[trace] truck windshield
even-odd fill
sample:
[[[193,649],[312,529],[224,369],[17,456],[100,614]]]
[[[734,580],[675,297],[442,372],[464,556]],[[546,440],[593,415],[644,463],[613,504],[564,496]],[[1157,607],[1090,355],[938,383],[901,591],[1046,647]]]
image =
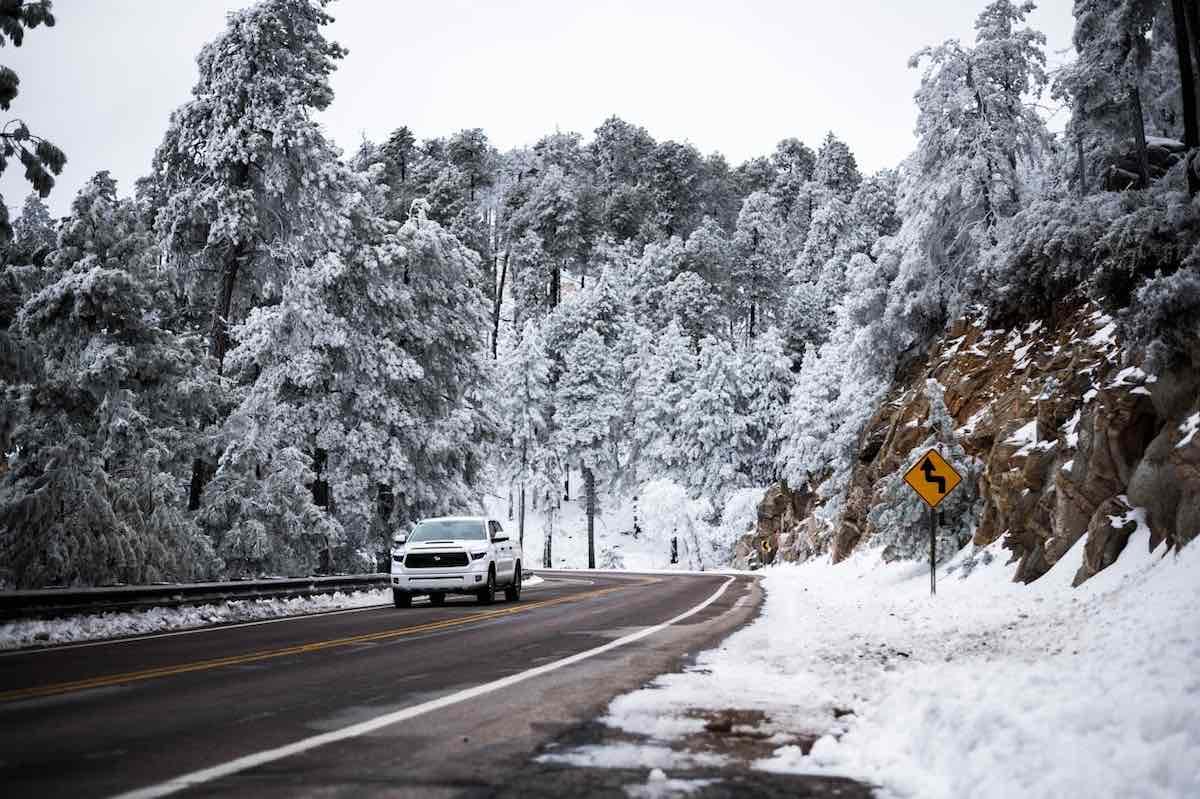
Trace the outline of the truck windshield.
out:
[[[484,523],[478,520],[432,520],[419,523],[408,538],[409,543],[437,540],[487,540]]]

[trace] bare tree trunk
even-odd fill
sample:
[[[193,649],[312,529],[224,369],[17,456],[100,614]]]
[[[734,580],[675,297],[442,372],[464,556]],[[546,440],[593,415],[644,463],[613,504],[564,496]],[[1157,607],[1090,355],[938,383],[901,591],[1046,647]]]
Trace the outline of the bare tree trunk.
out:
[[[1149,171],[1148,148],[1145,132],[1142,106],[1139,88],[1134,84],[1130,89],[1130,106],[1131,124],[1133,129],[1136,151],[1139,187],[1143,189],[1148,188],[1150,182]]]
[[[223,267],[220,285],[214,302],[209,333],[209,355],[217,360],[217,372],[219,376],[223,371],[223,360],[228,349],[228,339],[229,317],[234,293],[241,265],[243,248],[239,245]],[[203,489],[209,478],[209,469],[202,457],[195,457],[193,461],[189,490],[188,509],[192,511],[198,510]]]
[[[593,471],[585,467],[584,472],[586,491],[587,534],[588,544],[588,569],[596,569],[595,558],[594,535],[594,523],[596,506],[595,479]]]
[[[1076,136],[1078,178],[1080,189],[1080,197],[1083,198],[1087,196],[1087,184],[1082,135],[1081,133]]]
[[[563,497],[564,501],[570,501],[570,490],[569,467],[565,468],[564,489],[564,495]]]
[[[519,493],[518,522],[518,532],[519,546],[523,555],[523,545],[525,530],[526,496],[524,483],[522,482],[520,486]]]
[[[506,279],[509,254],[506,250],[504,257],[500,274],[500,278],[493,301],[492,316],[492,355],[493,359],[497,359],[498,345],[498,332],[499,328],[502,302]]]
[[[985,157],[988,174],[987,178],[980,180],[985,223],[991,240],[995,243],[993,231],[998,220],[992,200],[991,187],[988,183],[996,173],[990,155]],[[968,62],[966,73],[966,79],[968,86],[974,93],[978,112],[985,125],[988,119],[988,109],[982,94],[975,84],[973,74],[973,65]]]
[[[1196,163],[1197,151],[1200,146],[1200,118],[1198,106],[1196,70],[1200,70],[1200,52],[1196,51],[1196,38],[1189,35],[1186,5],[1191,5],[1192,16],[1196,15],[1195,2],[1189,3],[1185,0],[1172,0],[1173,19],[1175,28],[1177,57],[1179,65],[1184,122],[1184,142],[1187,149],[1187,182],[1189,194],[1195,196],[1200,190],[1200,176],[1196,171],[1200,164]]]
[[[246,242],[239,242],[222,267],[221,282],[214,302],[209,334],[209,354],[217,360],[217,372],[219,376],[223,371],[223,361],[228,348],[228,329],[233,297],[242,262],[248,254]],[[194,511],[199,509],[202,490],[208,479],[208,468],[202,457],[196,457],[193,461],[189,490],[188,509]],[[249,163],[239,168],[234,178],[234,185],[239,188],[244,187],[249,179]]]

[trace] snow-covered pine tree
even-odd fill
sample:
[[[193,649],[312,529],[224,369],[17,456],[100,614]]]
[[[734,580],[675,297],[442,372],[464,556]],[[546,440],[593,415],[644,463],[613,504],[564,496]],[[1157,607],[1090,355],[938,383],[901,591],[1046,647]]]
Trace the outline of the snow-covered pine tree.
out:
[[[738,217],[734,240],[737,255],[731,271],[731,284],[739,317],[745,319],[748,338],[752,338],[769,324],[774,315],[775,298],[786,271],[783,259],[785,250],[783,230],[773,198],[765,192],[755,192],[745,199]]]
[[[345,50],[324,38],[320,29],[332,19],[324,10],[327,0],[265,0],[229,15],[225,32],[202,49],[197,59],[199,77],[190,100],[175,111],[153,161],[156,192],[163,198],[155,226],[176,266],[186,278],[199,321],[207,315],[209,351],[220,370],[231,343],[228,330],[255,305],[278,295],[293,268],[304,261],[303,238],[323,225],[321,194],[337,174],[328,168],[335,157],[311,112],[327,108],[333,96],[328,79]],[[188,508],[199,509],[208,453],[196,453]]]
[[[918,107],[916,163],[928,192],[936,193],[942,212],[963,217],[956,227],[977,238],[979,244],[993,241],[997,221],[1016,212],[1023,185],[1022,163],[1037,155],[1048,138],[1045,127],[1030,100],[1046,87],[1044,35],[1024,25],[1034,3],[1015,3],[1010,0],[994,0],[977,16],[975,47],[965,47],[954,40],[918,51],[909,61],[914,68],[929,60],[915,97]]]
[[[769,190],[776,203],[781,218],[787,219],[803,186],[812,179],[816,163],[816,156],[812,150],[798,139],[788,138],[779,142],[772,157],[772,162],[777,170],[775,179]]]
[[[740,352],[741,386],[745,412],[748,420],[746,461],[751,484],[765,486],[774,480],[778,472],[776,460],[782,441],[781,424],[788,405],[794,379],[791,369],[792,363],[785,350],[784,341],[777,328],[771,327]]]
[[[182,480],[187,474],[186,454],[198,409],[204,408],[206,391],[199,339],[165,330],[155,300],[163,293],[150,238],[131,202],[118,200],[115,182],[103,171],[84,185],[62,229],[57,248],[49,255],[50,283],[26,301],[14,321],[23,338],[39,350],[40,367],[27,384],[9,387],[6,399],[15,402],[8,469],[0,474],[0,552],[10,581],[22,587],[111,581],[140,582],[209,576],[217,569],[210,544],[183,510]]]
[[[1055,76],[1054,95],[1071,101],[1073,111],[1069,132],[1078,151],[1083,182],[1095,188],[1114,176],[1101,174],[1101,164],[1113,165],[1125,140],[1133,140],[1136,152],[1136,174],[1123,176],[1145,189],[1149,182],[1145,121],[1147,101],[1144,97],[1146,71],[1150,61],[1152,42],[1150,36],[1156,13],[1169,13],[1162,3],[1143,0],[1090,0],[1075,3],[1075,25],[1073,37],[1077,58]]]
[[[734,488],[744,487],[749,484],[751,468],[748,461],[758,456],[750,451],[750,422],[743,396],[738,354],[728,342],[710,337],[701,342],[690,390],[677,407],[676,438],[681,463],[688,464],[684,482],[693,494],[715,498]]]
[[[4,265],[32,265],[41,266],[46,257],[55,246],[56,238],[55,226],[49,214],[49,209],[37,193],[31,193],[26,197],[21,215],[13,224],[13,238],[0,249],[0,256]]]
[[[812,179],[841,201],[849,203],[862,180],[854,155],[847,145],[829,131],[818,151],[812,173]]]
[[[234,538],[233,547],[266,554],[260,568],[362,567],[358,555],[385,545],[390,530],[430,514],[475,506],[474,485],[482,464],[481,443],[493,426],[478,404],[491,382],[481,351],[485,308],[479,287],[478,258],[420,210],[399,230],[379,214],[383,201],[366,178],[346,171],[339,182],[344,190],[330,197],[328,249],[309,266],[295,270],[278,303],[255,310],[236,330],[240,344],[228,357],[234,373],[252,381],[237,412],[246,428],[226,448],[213,481],[215,493],[228,500],[206,516],[213,528],[240,531],[253,539],[265,534],[265,546],[248,547]],[[319,506],[327,517],[312,514]]]
[[[548,443],[550,418],[552,413],[550,383],[550,362],[539,330],[533,321],[525,322],[521,336],[501,353],[497,365],[497,379],[504,457],[508,465],[506,471],[519,485],[519,538],[523,545],[527,486],[533,482],[535,465],[543,462],[541,451]]]
[[[594,537],[594,518],[596,511],[596,475],[608,472],[613,464],[612,442],[612,428],[620,409],[618,373],[612,354],[597,331],[591,327],[579,335],[566,353],[565,370],[559,379],[555,392],[557,435],[559,447],[573,462],[582,462],[587,495],[589,568],[595,568]]]
[[[690,464],[683,456],[677,438],[679,434],[679,409],[691,391],[696,362],[688,338],[674,321],[660,331],[643,330],[639,346],[633,354],[627,370],[631,375],[629,394],[632,400],[630,412],[634,419],[632,434],[633,464],[639,481],[663,477],[681,482]]]
[[[978,489],[978,479],[982,465],[966,453],[956,436],[954,422],[944,403],[944,390],[935,379],[926,381],[926,396],[930,404],[928,422],[930,434],[910,455],[894,473],[885,479],[878,495],[878,500],[867,516],[875,531],[871,543],[883,548],[882,556],[885,560],[925,558],[928,554],[928,507],[903,480],[904,474],[931,448],[935,448],[953,465],[963,478],[961,483],[937,508],[943,521],[938,525],[935,543],[935,561],[944,562],[970,541],[982,510]]]

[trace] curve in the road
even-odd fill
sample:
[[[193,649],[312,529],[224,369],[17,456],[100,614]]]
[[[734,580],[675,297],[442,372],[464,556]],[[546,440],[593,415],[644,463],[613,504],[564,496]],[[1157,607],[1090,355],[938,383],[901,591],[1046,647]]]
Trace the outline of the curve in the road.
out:
[[[622,589],[622,587],[609,587],[563,597],[538,601],[412,626],[308,643],[281,648],[144,670],[106,675],[79,680],[5,691],[0,691],[0,702],[13,701],[51,696],[82,690],[112,686],[188,673],[241,665],[277,658],[318,652],[335,648],[402,637],[460,626],[546,607],[598,597]],[[646,578],[644,582],[654,582],[654,578]]]
[[[394,724],[485,695],[585,660],[653,635],[701,612],[719,599],[734,580],[730,576],[704,601],[671,619],[624,636],[603,645],[533,668],[423,703],[386,714],[330,732],[314,736],[280,747],[259,752],[150,786],[121,794],[113,799],[155,799],[314,749],[331,743],[361,736]],[[613,589],[600,589],[605,593]]]

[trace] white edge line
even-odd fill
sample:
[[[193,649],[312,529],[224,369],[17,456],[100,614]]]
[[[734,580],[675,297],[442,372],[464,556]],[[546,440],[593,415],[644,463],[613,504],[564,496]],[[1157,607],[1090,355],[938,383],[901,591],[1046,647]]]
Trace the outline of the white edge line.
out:
[[[702,611],[720,598],[735,578],[731,576],[703,602],[669,620],[622,637],[605,644],[531,669],[339,729],[300,740],[290,744],[244,756],[219,765],[191,772],[163,782],[117,795],[112,799],[153,799],[170,795],[189,788],[308,751],[332,743],[362,736],[399,722],[493,692],[596,656],[657,633]]]
[[[176,630],[146,633],[138,635],[96,639],[76,642],[10,649],[0,649],[0,658],[24,655],[34,655],[100,646],[124,644],[155,639],[215,632],[262,625],[296,621],[360,612],[391,608],[393,604],[389,601],[384,603],[356,607],[319,611],[271,618],[230,623],[217,623]],[[563,582],[581,582],[553,576],[553,580]],[[543,583],[536,583],[523,590],[537,590]],[[427,602],[424,598],[414,601]]]

